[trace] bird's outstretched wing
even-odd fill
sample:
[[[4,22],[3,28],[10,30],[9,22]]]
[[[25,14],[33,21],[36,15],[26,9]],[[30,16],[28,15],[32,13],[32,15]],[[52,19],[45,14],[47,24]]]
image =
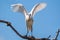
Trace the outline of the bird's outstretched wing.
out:
[[[32,9],[30,13],[33,17],[34,16],[36,12],[43,10],[46,6],[46,3],[39,3],[35,5]]]
[[[24,14],[26,16],[27,15],[27,11],[26,10],[22,4],[13,4],[12,6],[11,4],[12,11],[15,12],[20,12]]]

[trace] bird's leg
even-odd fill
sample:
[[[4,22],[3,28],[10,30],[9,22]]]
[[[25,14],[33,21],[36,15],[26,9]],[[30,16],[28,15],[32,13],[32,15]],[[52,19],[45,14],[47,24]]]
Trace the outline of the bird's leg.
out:
[[[32,28],[33,23],[33,19],[32,19],[31,30],[31,36],[33,36],[33,26]]]
[[[27,26],[27,31],[26,36],[28,36],[29,31]]]
[[[27,34],[25,35],[28,35],[29,31],[27,29]]]
[[[33,29],[31,25],[31,36],[33,36]]]

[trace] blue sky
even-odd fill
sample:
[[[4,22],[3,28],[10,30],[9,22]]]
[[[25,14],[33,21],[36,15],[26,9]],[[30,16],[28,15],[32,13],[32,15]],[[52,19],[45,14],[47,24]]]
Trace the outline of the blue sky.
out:
[[[27,34],[26,33],[26,27],[25,22],[24,15],[23,15],[20,13],[16,13],[12,12],[11,7],[12,4],[16,4],[19,3],[23,4],[27,11],[30,12],[32,8],[36,3],[40,3],[44,2],[47,3],[47,6],[44,10],[37,12],[35,16],[34,17],[33,31],[33,36],[35,36],[37,38],[42,38],[46,37],[47,38],[50,34],[52,39],[53,38],[54,38],[56,34],[56,32],[60,27],[60,0],[0,0],[0,20],[5,20],[11,22],[14,27],[17,31],[23,35]],[[1,23],[0,24],[0,40],[25,40],[21,38],[14,33],[15,32],[11,30],[11,28],[6,26],[5,24]],[[60,40],[60,36],[59,34],[58,40]]]

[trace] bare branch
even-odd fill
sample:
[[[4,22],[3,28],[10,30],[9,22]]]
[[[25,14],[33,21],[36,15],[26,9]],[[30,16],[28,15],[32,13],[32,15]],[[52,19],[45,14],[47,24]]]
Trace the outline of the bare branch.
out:
[[[55,39],[52,40],[57,40],[57,39],[59,35],[60,29],[58,29]]]
[[[10,22],[2,20],[0,20],[0,22],[5,23],[6,23],[8,27],[9,25],[11,29],[20,37],[24,39],[28,39],[29,40],[34,39],[36,38],[32,37],[23,36],[20,34],[19,33],[11,24]],[[37,40],[39,40],[38,38]]]
[[[27,37],[29,36],[23,36],[12,26],[10,22],[2,20],[0,20],[1,23],[6,23],[8,27],[9,25],[11,29],[20,37],[24,39],[31,40],[51,40],[47,38],[43,38],[39,39],[41,38],[36,38],[32,36]]]

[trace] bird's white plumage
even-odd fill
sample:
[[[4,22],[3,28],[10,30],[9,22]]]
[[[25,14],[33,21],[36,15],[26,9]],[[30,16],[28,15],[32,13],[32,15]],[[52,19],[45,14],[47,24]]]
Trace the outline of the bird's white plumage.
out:
[[[10,5],[13,6],[17,5],[24,6],[22,4],[12,4],[14,5]]]
[[[34,16],[36,12],[43,10],[46,6],[46,3],[39,3],[35,5],[29,13],[28,15],[27,12],[23,5],[21,4],[15,4],[11,5],[13,11],[16,12],[20,12],[24,14],[25,16],[25,18],[27,26],[27,31],[29,31],[33,32],[32,31],[33,20],[33,16]],[[27,33],[28,33],[29,32],[27,32]]]
[[[30,13],[33,17],[34,16],[36,12],[43,10],[45,8],[47,4],[45,3],[39,3],[35,5],[32,9]]]
[[[30,13],[32,17],[33,16],[37,13],[36,12],[43,10],[46,6],[48,4],[44,3],[39,3],[35,5],[29,13],[29,15]],[[26,10],[22,4],[14,4],[12,5],[11,6],[13,11],[16,12],[20,12],[24,13],[25,17],[27,15],[27,11]]]
[[[27,15],[27,11],[26,10],[22,4],[14,4],[12,5],[11,5],[13,13],[14,12],[20,12],[24,14],[26,16]]]

